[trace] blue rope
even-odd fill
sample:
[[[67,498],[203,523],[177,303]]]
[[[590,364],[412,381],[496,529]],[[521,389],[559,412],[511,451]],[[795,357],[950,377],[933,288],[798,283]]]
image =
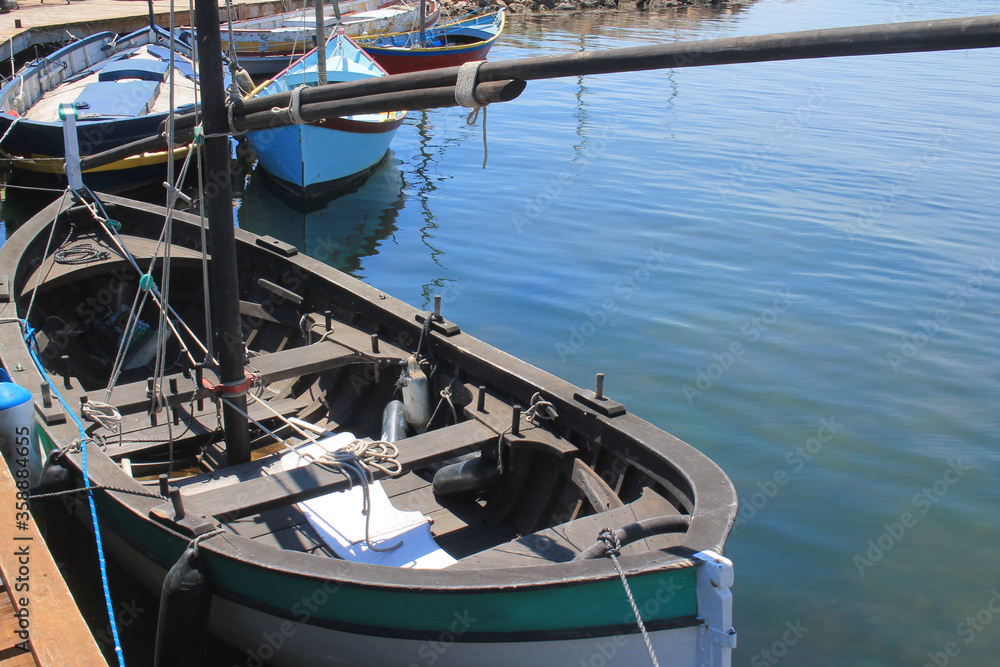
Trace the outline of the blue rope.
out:
[[[65,401],[49,378],[37,354],[36,349],[38,345],[35,336],[35,330],[23,319],[22,324],[26,332],[24,339],[28,347],[29,352],[37,368],[63,407],[65,411],[75,422],[80,432],[82,457],[82,474],[85,488],[89,489],[91,485],[87,470],[87,449],[86,442],[87,436],[84,426]],[[116,656],[120,667],[125,667],[124,660],[112,603],[106,569],[106,565],[94,498],[92,492],[87,493],[96,541],[104,596],[110,621]]]

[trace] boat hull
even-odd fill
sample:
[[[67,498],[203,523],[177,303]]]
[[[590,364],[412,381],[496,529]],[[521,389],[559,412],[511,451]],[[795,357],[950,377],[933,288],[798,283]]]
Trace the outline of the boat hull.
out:
[[[649,654],[616,572],[606,560],[603,576],[566,584],[512,585],[499,590],[377,590],[371,587],[354,587],[342,581],[248,568],[231,559],[209,556],[208,567],[213,574],[212,634],[256,660],[277,667],[340,664],[362,667],[402,666],[432,662],[440,667],[507,667],[516,664],[574,667],[593,664],[631,666],[649,661]],[[719,591],[699,590],[699,571],[706,567],[695,560],[689,566],[629,577],[629,586],[636,599],[660,667],[730,667],[729,659],[699,662],[699,650],[705,651],[706,609],[699,610],[699,595],[703,600]],[[154,595],[160,591],[167,571],[188,543],[165,530],[160,536],[150,532],[150,521],[105,501],[99,505],[102,535],[108,554]],[[81,502],[76,509],[84,526],[90,521],[87,507]]]
[[[248,134],[248,141],[256,152],[260,165],[275,188],[288,197],[299,200],[323,199],[348,191],[362,182],[376,169],[388,150],[396,131],[404,119],[401,115],[391,120],[373,123],[334,118],[322,123],[294,125]]]
[[[469,48],[465,48],[444,52],[415,52],[401,53],[395,49],[375,47],[364,47],[365,51],[370,55],[390,74],[406,73],[446,67],[457,66],[469,62],[485,60],[493,44],[487,44]]]

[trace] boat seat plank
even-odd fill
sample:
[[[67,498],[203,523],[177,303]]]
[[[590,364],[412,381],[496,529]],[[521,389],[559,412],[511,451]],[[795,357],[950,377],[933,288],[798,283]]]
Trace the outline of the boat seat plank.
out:
[[[419,489],[431,486],[431,483],[413,473],[409,473],[404,475],[392,478],[388,478],[382,481],[382,485],[387,494],[390,499],[413,491]]]
[[[378,354],[372,352],[372,334],[340,321],[332,321],[332,331],[327,331],[325,325],[325,315],[313,313],[307,315],[309,323],[309,331],[314,338],[325,338],[362,354],[370,360],[391,361],[404,362],[412,353],[396,345],[384,337],[378,337]]]
[[[279,531],[309,522],[303,513],[293,506],[287,506],[227,522],[224,525],[227,529],[238,535],[251,539],[255,539]]]
[[[172,411],[160,413],[157,426],[152,426],[146,414],[124,415],[122,423],[123,444],[118,445],[115,437],[108,437],[107,455],[118,462],[122,457],[131,457],[141,454],[150,454],[168,449],[168,439],[172,432],[175,450],[189,449],[217,431],[217,422],[215,406],[207,400],[203,410],[191,412],[190,405],[179,405],[180,423],[169,428],[166,421],[172,418]],[[280,399],[268,402],[268,407],[284,416],[297,414],[305,405],[296,399]],[[263,422],[274,418],[273,413],[257,403],[252,403],[248,408],[248,413],[252,419]]]
[[[505,440],[512,449],[528,449],[548,453],[564,459],[576,457],[580,453],[576,446],[547,429],[529,422],[522,416],[519,426],[519,435],[515,436],[509,433],[505,436]],[[507,404],[498,398],[486,393],[483,412],[478,410],[475,401],[465,408],[465,414],[493,428],[498,434],[510,428],[512,424],[513,406]],[[473,384],[466,384],[465,389],[474,397],[478,396],[478,388]]]
[[[344,475],[311,465],[193,495],[192,499],[210,515],[230,521],[237,518],[305,500],[349,487]],[[496,436],[492,431],[474,420],[459,424],[403,439],[397,443],[400,450],[399,460],[404,472],[478,449]]]
[[[303,375],[329,370],[352,363],[358,362],[363,359],[353,351],[327,339],[313,344],[261,355],[252,359],[253,367],[259,374],[265,384]]]

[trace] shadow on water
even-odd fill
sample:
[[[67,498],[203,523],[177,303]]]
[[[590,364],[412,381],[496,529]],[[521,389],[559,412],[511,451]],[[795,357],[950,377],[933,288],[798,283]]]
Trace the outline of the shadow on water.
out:
[[[340,270],[353,274],[357,272],[364,257],[377,254],[379,243],[396,232],[396,216],[405,203],[403,174],[390,150],[377,169],[357,190],[328,201],[318,210],[303,211],[292,206],[269,190],[259,166],[250,174],[237,215],[239,227],[260,235],[268,235],[295,246],[302,252]]]

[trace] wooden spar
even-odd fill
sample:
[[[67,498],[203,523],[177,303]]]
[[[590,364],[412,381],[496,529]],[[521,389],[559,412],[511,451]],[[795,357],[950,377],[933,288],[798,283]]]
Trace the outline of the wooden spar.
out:
[[[815,58],[994,47],[1000,46],[1000,19],[999,15],[827,29],[637,47],[517,60],[486,62],[479,68],[478,81],[485,82],[540,79],[658,69]],[[420,109],[406,101],[405,94],[417,90],[455,85],[459,68],[451,67],[306,88],[300,95],[303,108],[316,103],[393,94],[400,95],[394,109]],[[237,129],[245,129],[240,122],[243,117],[289,105],[290,92],[234,101],[234,122]],[[154,138],[83,159],[80,166],[89,169],[146,151],[163,149],[162,139]],[[196,123],[195,113],[176,116],[175,127],[179,137]],[[454,106],[451,100],[440,106]]]
[[[367,113],[381,113],[400,109],[415,110],[457,106],[454,85],[446,87],[423,89],[311,104],[301,106],[301,115],[307,120]],[[81,168],[85,170],[109,164],[137,154],[165,149],[165,140],[162,134],[153,136],[127,144],[81,159]],[[492,81],[478,84],[475,89],[475,98],[482,104],[506,102],[517,98],[526,86],[525,81]],[[240,131],[274,128],[283,124],[287,114],[278,114],[269,109],[243,117],[237,126]],[[188,125],[182,128],[175,128],[175,141],[181,144],[193,138],[193,126]]]
[[[514,79],[530,80],[673,68],[830,57],[995,47],[1000,46],[1000,14],[988,16],[863,26],[728,38],[597,51],[584,51],[563,55],[504,61],[487,61],[479,68],[478,81]],[[305,103],[416,89],[454,85],[460,67],[450,67],[308,88],[302,92],[301,101]],[[237,116],[288,104],[289,92],[239,101],[234,111]]]
[[[222,384],[243,381],[246,355],[241,329],[234,226],[232,208],[229,142],[218,8],[215,0],[196,0],[197,38],[205,136],[204,153],[205,177],[204,206],[210,227],[213,320],[215,329],[219,359],[219,377]],[[249,461],[251,453],[247,418],[239,411],[246,412],[246,395],[232,394],[223,406],[227,458],[231,464]]]

